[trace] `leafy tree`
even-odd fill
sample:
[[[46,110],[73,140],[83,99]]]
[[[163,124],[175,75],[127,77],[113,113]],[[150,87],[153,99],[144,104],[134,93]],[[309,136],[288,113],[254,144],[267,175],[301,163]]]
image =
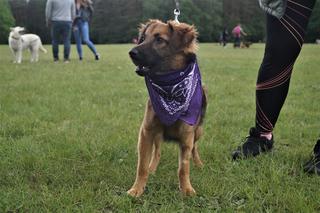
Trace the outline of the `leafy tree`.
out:
[[[27,20],[24,24],[28,32],[34,33],[38,35],[44,43],[48,43],[51,41],[50,38],[50,29],[46,27],[45,13],[46,1],[42,0],[29,0],[26,8]]]
[[[248,35],[245,39],[256,42],[264,40],[265,34],[265,15],[259,7],[258,1],[246,0],[239,1],[235,0],[224,0],[223,11],[223,20],[224,26],[227,26],[230,31],[239,23],[241,23],[244,30]]]
[[[158,19],[163,21],[166,22],[166,21],[174,18],[173,11],[175,8],[175,4],[174,0],[161,0],[163,1],[155,0],[143,0],[142,5],[142,12],[143,16],[142,17],[144,22],[149,19]]]
[[[45,12],[46,0],[10,0],[10,4],[13,12],[13,14],[16,20],[16,25],[25,27],[27,32],[33,33],[39,35],[41,38],[42,42],[47,43],[51,42],[50,41],[50,31],[45,25]]]
[[[200,34],[199,41],[214,41],[221,27],[222,4],[222,0],[180,0],[180,9],[181,13],[179,17],[180,21],[195,25]],[[155,0],[143,0],[143,19],[144,21],[148,19],[153,18],[159,19],[165,22],[170,19],[174,19],[173,11],[176,6],[174,0],[165,0],[161,1]]]
[[[142,0],[129,0],[131,1],[123,0],[116,0],[118,1],[110,0],[103,0],[101,1],[97,1],[94,6],[95,8],[94,17],[92,21],[92,30],[93,40],[100,43],[118,43],[131,42],[132,38],[136,36],[136,30],[138,25],[142,18]]]
[[[16,26],[26,26],[24,25],[28,22],[27,9],[28,4],[27,1],[23,0],[9,0],[9,1],[13,16],[14,16],[16,22]]]
[[[179,18],[180,21],[195,25],[200,34],[199,39],[202,42],[212,42],[218,40],[220,32],[226,27],[230,33],[233,28],[237,23],[241,23],[244,29],[249,35],[245,38],[253,42],[265,40],[265,15],[259,7],[257,0],[179,0],[180,4],[181,14]],[[165,22],[170,19],[174,18],[173,11],[175,7],[175,0],[93,0],[95,10],[93,15],[93,19],[90,23],[90,32],[92,40],[97,43],[118,43],[131,42],[133,38],[137,36],[137,30],[139,23],[147,21],[149,19],[159,19]],[[50,30],[45,25],[45,5],[47,0],[0,0],[0,42],[3,43],[7,42],[8,27],[14,24],[14,18],[16,25],[27,27],[27,31],[38,34],[45,43],[50,43]],[[308,26],[305,42],[314,42],[315,38],[320,38],[320,1],[317,2]],[[12,12],[8,9],[8,1],[9,1]]]
[[[201,41],[208,42],[212,42],[217,40],[219,34],[223,27],[222,19],[223,9],[223,4],[221,0],[193,0],[193,4],[198,8],[197,12],[199,13],[199,17],[197,21],[197,22],[194,23],[198,29],[198,30],[200,34],[199,40]]]
[[[7,0],[1,0],[0,3],[0,43],[7,43],[8,39],[8,35],[10,31],[10,27],[13,27],[15,23],[15,21],[13,17]]]
[[[320,39],[320,3],[318,0],[316,3],[310,19],[306,36],[306,41],[309,42],[315,42],[316,39]]]

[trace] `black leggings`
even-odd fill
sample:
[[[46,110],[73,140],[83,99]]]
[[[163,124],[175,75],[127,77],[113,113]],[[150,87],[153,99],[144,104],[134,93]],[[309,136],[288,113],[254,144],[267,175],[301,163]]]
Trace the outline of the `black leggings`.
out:
[[[305,32],[315,1],[316,0],[288,0],[288,3],[285,14],[280,20],[270,15],[267,15],[267,38],[264,58],[259,71],[256,88],[256,128],[262,133],[270,133],[272,132],[277,120],[281,109],[287,96],[292,70],[295,62],[300,52],[304,39]]]

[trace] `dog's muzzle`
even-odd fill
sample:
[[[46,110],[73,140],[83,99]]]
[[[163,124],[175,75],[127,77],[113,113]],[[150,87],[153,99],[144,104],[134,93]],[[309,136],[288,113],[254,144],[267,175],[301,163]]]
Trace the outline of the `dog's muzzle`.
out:
[[[131,59],[135,60],[139,59],[139,51],[135,48],[133,48],[129,53],[129,54],[131,58]]]
[[[135,65],[136,63],[137,67],[135,71],[139,76],[146,76],[150,69],[149,67],[141,65],[138,65],[141,63],[138,63],[142,60],[141,55],[137,49],[135,48],[133,48],[129,53],[129,54],[131,58]]]

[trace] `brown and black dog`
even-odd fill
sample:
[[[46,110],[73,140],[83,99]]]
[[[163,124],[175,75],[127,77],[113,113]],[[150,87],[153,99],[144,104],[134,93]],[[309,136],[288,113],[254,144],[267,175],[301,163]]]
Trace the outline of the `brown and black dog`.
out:
[[[169,138],[178,141],[180,146],[179,167],[178,171],[179,181],[179,187],[183,195],[194,195],[195,191],[191,185],[189,176],[190,164],[189,162],[191,155],[196,166],[202,167],[203,164],[199,156],[196,142],[202,134],[203,130],[201,125],[205,113],[207,102],[205,91],[200,83],[202,98],[199,104],[201,113],[197,117],[195,125],[191,125],[179,119],[169,126],[164,124],[159,118],[155,111],[152,103],[150,99],[146,103],[144,118],[140,129],[138,143],[138,159],[136,179],[132,187],[127,193],[132,196],[137,197],[143,194],[146,183],[150,172],[155,172],[160,159],[160,144],[163,139]],[[145,24],[141,24],[138,45],[131,50],[129,54],[133,62],[137,67],[137,73],[140,75],[164,75],[175,70],[180,70],[186,68],[190,60],[195,57],[195,53],[197,49],[197,31],[193,26],[183,23],[179,23],[172,21],[165,23],[158,20],[151,20]]]
[[[241,42],[240,47],[241,48],[250,48],[250,47],[252,44],[252,42],[244,41],[245,42]]]

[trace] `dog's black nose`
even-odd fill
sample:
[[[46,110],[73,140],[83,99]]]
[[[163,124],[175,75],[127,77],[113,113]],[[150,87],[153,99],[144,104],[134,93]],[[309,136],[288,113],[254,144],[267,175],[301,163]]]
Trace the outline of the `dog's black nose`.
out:
[[[133,48],[129,53],[130,57],[132,58],[136,58],[138,56],[139,52],[137,49]]]

